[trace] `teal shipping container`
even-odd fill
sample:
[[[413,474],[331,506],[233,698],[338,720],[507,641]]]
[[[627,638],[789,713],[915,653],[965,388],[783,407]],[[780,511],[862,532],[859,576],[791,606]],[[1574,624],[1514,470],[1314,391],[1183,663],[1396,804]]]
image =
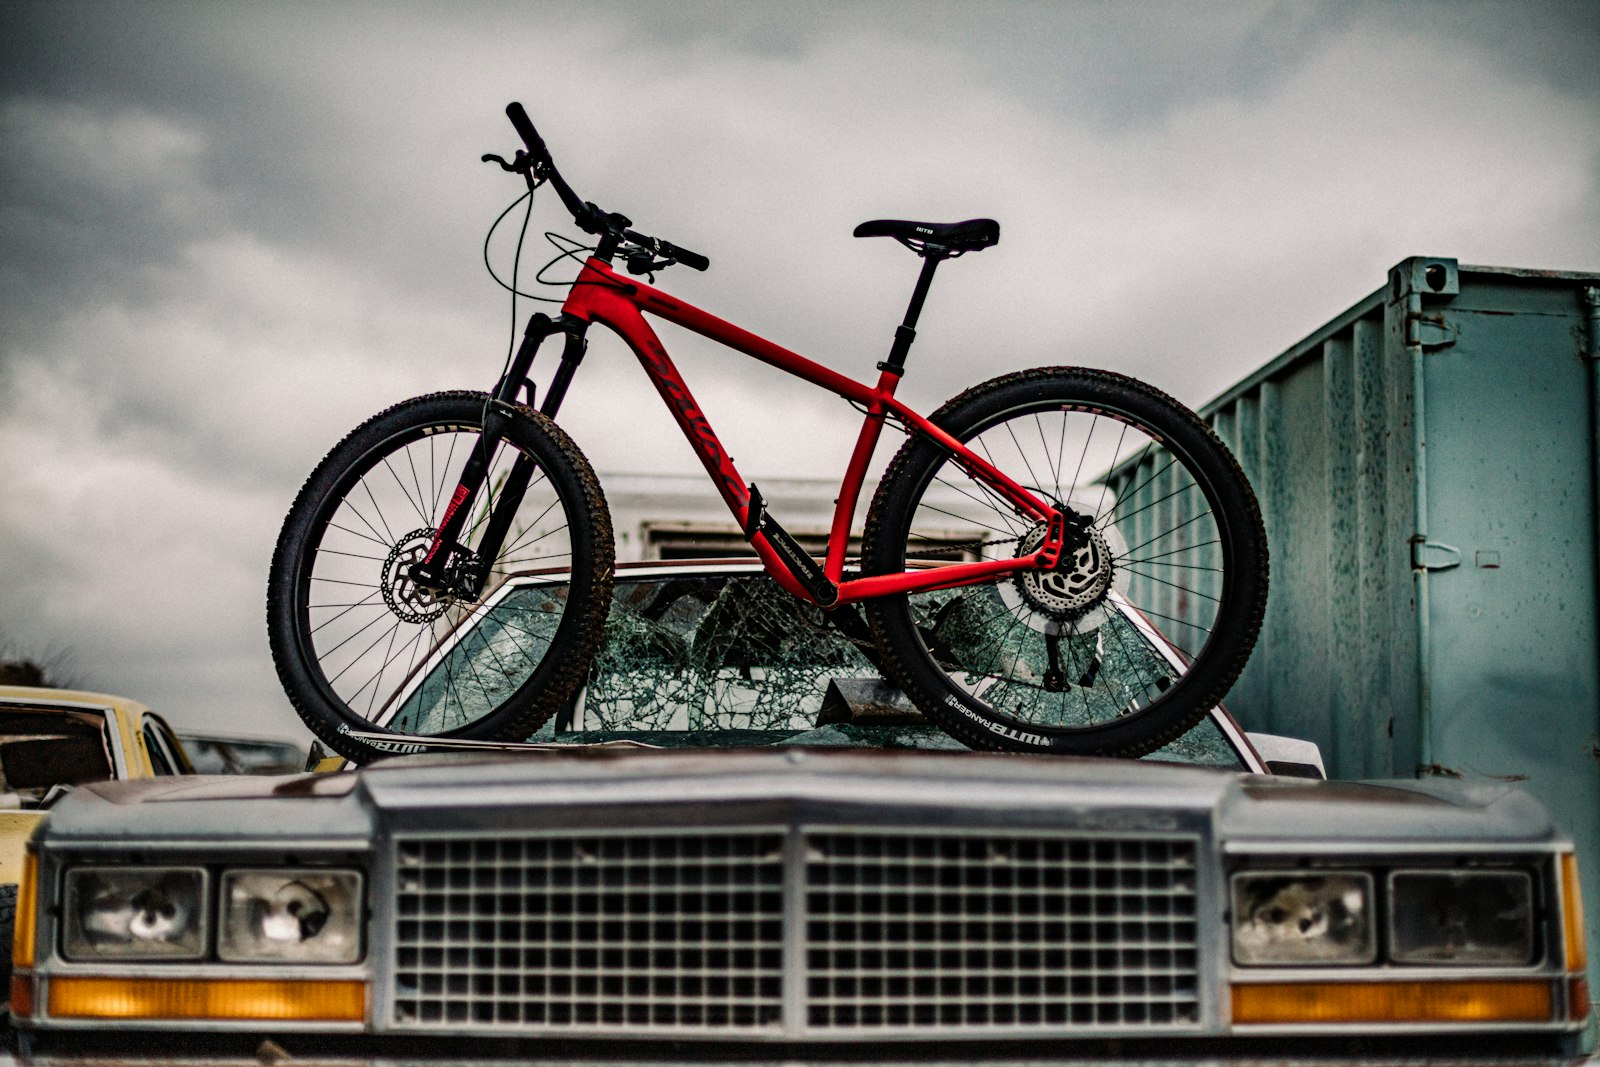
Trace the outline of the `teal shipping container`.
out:
[[[1448,258],[1418,257],[1395,266],[1385,285],[1229,390],[1201,411],[1237,454],[1262,503],[1272,556],[1269,610],[1255,654],[1226,704],[1251,729],[1309,738],[1320,744],[1332,778],[1443,776],[1518,782],[1542,800],[1579,843],[1592,961],[1600,960],[1600,578],[1597,568],[1597,504],[1600,500],[1600,275],[1464,266]]]

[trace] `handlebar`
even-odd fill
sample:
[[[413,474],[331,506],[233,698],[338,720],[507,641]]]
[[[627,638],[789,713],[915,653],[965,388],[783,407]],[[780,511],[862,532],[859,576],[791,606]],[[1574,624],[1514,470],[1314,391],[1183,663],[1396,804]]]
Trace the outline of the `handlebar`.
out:
[[[709,259],[703,255],[680,247],[661,239],[652,238],[627,228],[624,232],[625,238],[655,255],[672,260],[700,271],[706,271],[709,266]]]
[[[606,212],[590,202],[583,201],[561,176],[547,147],[520,102],[513,101],[506,108],[506,114],[525,145],[532,178],[542,178],[551,184],[579,227],[588,233],[601,235],[600,251],[609,261],[618,241],[625,240],[638,245],[650,253],[701,271],[709,269],[709,258],[661,239],[652,238],[628,228],[631,222],[622,216]]]

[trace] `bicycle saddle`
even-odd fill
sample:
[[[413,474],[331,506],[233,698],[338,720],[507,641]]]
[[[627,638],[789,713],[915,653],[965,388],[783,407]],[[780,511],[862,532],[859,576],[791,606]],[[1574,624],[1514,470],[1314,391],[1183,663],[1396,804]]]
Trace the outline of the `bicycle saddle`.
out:
[[[928,244],[942,247],[952,252],[976,251],[997,244],[999,237],[999,223],[991,219],[974,219],[951,223],[935,223],[884,219],[864,222],[855,228],[853,235],[858,238],[884,236],[892,237],[915,249]]]

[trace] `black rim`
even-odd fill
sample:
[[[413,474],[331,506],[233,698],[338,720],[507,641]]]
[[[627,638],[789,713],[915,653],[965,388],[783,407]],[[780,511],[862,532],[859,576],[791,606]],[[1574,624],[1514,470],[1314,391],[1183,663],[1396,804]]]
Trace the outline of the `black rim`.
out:
[[[970,448],[1077,515],[1082,525],[1057,571],[905,598],[911,631],[962,702],[999,728],[1024,732],[1023,742],[1048,745],[1053,737],[1118,733],[1159,703],[1167,707],[1186,699],[1230,614],[1235,581],[1226,542],[1231,535],[1214,478],[1174,436],[1149,431],[1145,418],[1116,403],[1024,403],[987,416],[963,437]],[[997,558],[1031,551],[1043,534],[941,456],[929,464],[903,537],[907,558]]]
[[[371,448],[325,496],[326,504],[313,521],[296,586],[296,638],[319,693],[354,727],[408,733],[469,736],[487,729],[485,721],[532,682],[567,615],[564,598],[546,598],[534,614],[523,610],[501,587],[507,575],[543,568],[572,566],[574,547],[567,502],[539,464],[479,598],[432,599],[404,586],[404,563],[439,520],[466,455],[479,438],[477,425],[441,418],[430,424],[408,427]],[[499,449],[467,527],[466,544],[472,546],[519,450],[508,438]]]

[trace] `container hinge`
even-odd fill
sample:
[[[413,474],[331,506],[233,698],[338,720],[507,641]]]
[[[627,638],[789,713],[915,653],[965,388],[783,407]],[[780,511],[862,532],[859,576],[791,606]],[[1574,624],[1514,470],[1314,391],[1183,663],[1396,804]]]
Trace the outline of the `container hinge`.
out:
[[[1412,568],[1416,570],[1437,571],[1447,570],[1460,566],[1462,557],[1461,549],[1449,545],[1428,541],[1419,536],[1413,536],[1410,540],[1412,548]]]
[[[1406,317],[1406,342],[1408,346],[1419,346],[1425,349],[1436,349],[1452,346],[1456,341],[1456,329],[1446,321],[1442,312],[1427,314],[1420,311],[1409,311]]]
[[[1583,298],[1587,311],[1587,339],[1585,358],[1591,361],[1600,361],[1600,287],[1589,286],[1583,290]]]
[[[1441,257],[1411,257],[1391,269],[1390,276],[1390,301],[1404,304],[1404,333],[1406,346],[1436,349],[1453,345],[1456,340],[1456,329],[1446,321],[1438,304],[1460,294],[1460,269],[1457,260]],[[1425,312],[1423,306],[1425,297],[1435,310]]]

